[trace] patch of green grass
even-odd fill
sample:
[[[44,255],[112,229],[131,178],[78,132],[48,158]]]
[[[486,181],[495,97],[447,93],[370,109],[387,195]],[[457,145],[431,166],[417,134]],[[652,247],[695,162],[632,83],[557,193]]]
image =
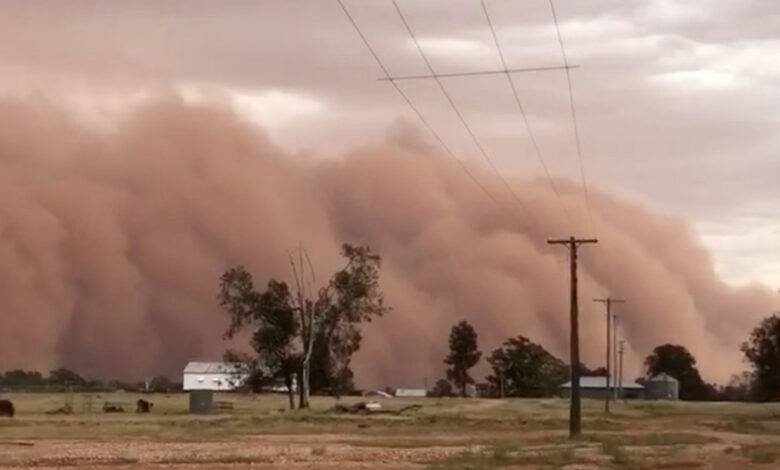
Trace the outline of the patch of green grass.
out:
[[[478,450],[469,450],[452,456],[446,459],[431,463],[429,468],[436,469],[453,469],[460,470],[465,469],[476,470],[533,465],[556,469],[564,467],[578,461],[573,448],[569,446],[561,448],[537,449],[524,449],[508,444],[501,444]]]
[[[611,457],[610,461],[612,465],[619,467],[644,468],[643,464],[639,461],[637,456],[633,455],[627,447],[647,447],[684,446],[716,442],[715,438],[692,433],[652,433],[650,434],[589,434],[584,436],[584,440],[602,443],[602,453]],[[652,464],[652,468],[660,468],[664,465],[668,465],[672,468],[698,466],[700,462],[686,461],[671,461],[669,462],[656,462]],[[654,451],[653,455],[657,458],[663,456],[667,456],[672,452],[664,452]]]
[[[689,445],[702,444],[720,442],[717,438],[710,436],[692,433],[653,433],[636,436],[632,445],[647,446]]]
[[[606,439],[602,441],[602,447],[603,453],[611,457],[611,463],[618,466],[626,466],[630,464],[631,460],[623,447],[618,440],[612,439]]]
[[[578,461],[577,460],[573,447],[566,447],[550,451],[543,456],[543,464],[556,469],[561,468]],[[533,462],[526,462],[527,464],[531,464]]]
[[[780,450],[777,446],[765,445],[750,445],[748,446],[742,446],[741,451],[742,455],[749,459],[752,464],[768,464],[776,462],[780,454]]]
[[[61,457],[51,458],[46,457],[35,460],[35,466],[41,466],[45,467],[49,466],[58,468],[65,467],[77,467],[83,465],[93,465],[97,464],[104,465],[117,465],[117,466],[138,464],[139,460],[137,458],[123,457],[115,457],[98,459],[85,457]]]
[[[645,413],[653,416],[662,415],[668,415],[676,411],[677,411],[677,407],[673,406],[667,402],[635,402],[631,408],[635,410],[641,411]]]
[[[445,459],[433,462],[429,466],[429,468],[439,470],[451,469],[456,470],[477,470],[501,468],[512,464],[512,459],[505,450],[491,449],[493,450],[468,450]]]
[[[613,443],[620,446],[638,446],[642,447],[655,446],[692,445],[719,442],[718,438],[694,433],[658,433],[638,434],[602,433],[597,434],[586,434],[581,438],[586,441],[603,443]]]
[[[424,436],[416,437],[409,437],[389,438],[378,436],[377,437],[368,439],[353,439],[341,441],[343,443],[355,447],[397,448],[408,449],[435,447],[458,447],[478,445],[486,443],[494,442],[494,439],[489,439],[453,438],[449,439],[437,438],[432,438]]]
[[[187,456],[171,457],[166,457],[152,462],[156,464],[167,465],[204,465],[208,464],[217,465],[250,465],[262,463],[273,463],[272,459],[264,456],[254,456],[224,455],[226,456],[208,457]]]
[[[597,431],[618,431],[626,429],[627,427],[626,423],[621,422],[614,419],[601,418],[597,418],[585,422],[584,427],[587,429]]]
[[[730,420],[704,423],[709,427],[715,430],[744,434],[757,434],[780,435],[780,421],[776,420],[771,420],[757,419],[749,417],[736,417]]]
[[[313,447],[311,450],[312,455],[315,456],[321,457],[326,455],[327,451],[326,447]]]

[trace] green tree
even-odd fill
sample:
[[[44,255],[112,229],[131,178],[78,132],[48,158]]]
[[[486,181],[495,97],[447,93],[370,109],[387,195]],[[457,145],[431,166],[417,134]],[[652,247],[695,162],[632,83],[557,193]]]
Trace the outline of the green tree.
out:
[[[454,391],[451,382],[445,379],[439,379],[431,390],[429,395],[433,397],[450,397],[454,396]]]
[[[242,265],[226,271],[221,278],[220,291],[218,298],[220,304],[230,316],[230,325],[225,334],[226,339],[232,338],[246,327],[254,328],[251,340],[251,345],[257,356],[251,362],[253,378],[259,377],[257,370],[261,367],[268,371],[270,377],[283,379],[288,391],[290,409],[295,409],[293,381],[300,364],[300,354],[295,344],[298,329],[289,288],[286,283],[270,279],[264,292],[259,293],[255,290],[252,277]],[[233,361],[239,361],[238,354],[230,351],[225,354]]]
[[[88,382],[77,373],[65,368],[60,368],[50,371],[47,381],[52,385],[62,387],[83,388]]]
[[[40,372],[34,371],[26,371],[19,369],[5,372],[0,378],[0,383],[4,386],[13,389],[26,389],[39,388],[45,385],[46,381]]]
[[[149,383],[149,387],[150,391],[157,393],[170,393],[181,389],[180,385],[173,382],[168,377],[163,375],[159,375],[152,378]]]
[[[741,345],[741,349],[748,361],[752,364],[754,393],[755,398],[760,401],[780,401],[780,318],[776,313],[765,319],[752,331],[748,340]]]
[[[315,340],[311,366],[311,381],[310,386],[313,394],[318,394],[326,393],[338,396],[346,393],[354,389],[354,376],[353,372],[349,366],[348,359],[351,359],[351,354],[341,362],[333,351],[341,352],[342,356],[348,354],[335,347],[334,343],[329,341],[324,332],[320,332]]]
[[[487,361],[491,365],[492,373],[487,379],[493,389],[503,390],[504,395],[516,397],[543,397],[552,396],[557,393],[558,389],[568,378],[568,366],[539,345],[522,336],[506,340],[502,347],[493,351]]]
[[[680,385],[680,399],[685,400],[708,400],[713,398],[714,389],[703,381],[696,366],[696,359],[685,347],[680,345],[665,344],[656,347],[651,355],[647,356],[644,362],[647,379],[661,373],[665,373],[677,379]]]
[[[754,374],[748,371],[745,371],[741,373],[732,375],[727,385],[720,389],[718,399],[721,401],[739,401],[744,402],[753,400],[755,396],[755,379]]]
[[[450,353],[444,361],[449,367],[447,370],[447,378],[457,386],[462,397],[466,397],[466,385],[474,382],[468,371],[477,364],[483,354],[478,349],[477,338],[477,334],[472,326],[467,321],[462,321],[451,328],[449,339],[449,345]]]
[[[294,286],[291,290],[286,282],[270,279],[266,291],[259,293],[254,289],[252,277],[243,267],[232,268],[222,276],[218,300],[230,317],[231,323],[226,335],[229,339],[246,327],[254,328],[252,345],[257,355],[257,365],[285,378],[288,390],[292,390],[292,378],[297,376],[300,396],[299,406],[308,407],[311,379],[312,364],[321,360],[332,378],[352,377],[349,368],[351,357],[359,348],[362,338],[359,326],[388,311],[379,284],[380,257],[372,252],[369,247],[344,244],[341,252],[347,261],[345,267],[335,273],[326,285],[315,292],[313,270],[307,254],[302,248],[289,256]]]

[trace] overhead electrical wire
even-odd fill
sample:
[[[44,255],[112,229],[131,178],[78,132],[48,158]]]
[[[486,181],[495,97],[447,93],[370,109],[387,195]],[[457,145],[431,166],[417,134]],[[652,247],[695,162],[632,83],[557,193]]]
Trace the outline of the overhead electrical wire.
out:
[[[564,64],[569,96],[570,112],[574,132],[576,151],[579,164],[581,182],[583,189],[585,204],[591,229],[593,230],[593,221],[590,204],[589,192],[585,174],[581,148],[581,142],[575,102],[570,71],[568,67],[568,60],[554,4],[554,0],[549,0],[549,3],[561,53]]]
[[[436,82],[438,86],[478,150],[495,174],[502,182],[513,198],[527,215],[531,215],[529,210],[496,166],[492,159],[481,143],[461,112],[439,77],[434,70],[428,58],[421,47],[417,38],[396,1],[397,0],[391,0],[402,22],[415,45],[416,48],[424,62],[432,77]]]
[[[518,91],[508,67],[494,26],[489,13],[485,0],[480,0],[482,8],[499,56],[501,64],[510,87],[516,104],[523,121],[538,160],[542,167],[551,188],[557,198],[564,213],[570,224],[572,223],[572,219],[555,184],[544,158],[537,140],[534,134],[523,105],[520,99]]]
[[[579,163],[580,173],[589,225],[591,230],[598,235],[598,230],[595,225],[592,213],[588,187],[585,175],[578,121],[577,117],[575,100],[573,92],[571,75],[568,67],[568,58],[566,52],[554,3],[554,0],[548,0],[562,57],[564,63],[568,89],[571,117],[573,125],[577,155]],[[606,267],[607,288],[613,285],[614,280],[611,261],[607,260]]]
[[[490,199],[504,210],[508,209],[480,182],[463,161],[459,159],[428,121],[403,90],[392,78],[388,70],[344,4],[342,0],[336,0],[366,47],[373,57],[387,79],[422,123],[444,150],[446,154],[456,161],[462,169],[468,176]]]

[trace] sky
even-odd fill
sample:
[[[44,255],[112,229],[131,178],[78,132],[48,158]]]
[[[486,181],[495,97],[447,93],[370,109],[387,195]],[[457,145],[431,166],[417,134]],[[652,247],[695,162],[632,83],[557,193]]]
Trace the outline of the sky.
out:
[[[720,272],[733,283],[757,281],[780,285],[780,244],[777,202],[780,139],[775,131],[780,117],[780,93],[775,85],[780,71],[780,40],[776,35],[780,6],[774,1],[599,1],[558,3],[559,24],[570,62],[580,67],[571,71],[581,134],[584,171],[588,182],[694,220],[706,244],[714,251]],[[382,134],[398,118],[419,125],[389,83],[376,81],[382,74],[334,0],[260,1],[71,2],[3,1],[0,23],[0,85],[5,93],[42,93],[76,105],[96,121],[162,88],[173,87],[192,99],[214,94],[228,96],[242,112],[270,131],[279,144],[296,151],[311,150],[326,138],[331,153]],[[417,1],[398,0],[434,69],[441,73],[500,69],[500,62],[478,0]],[[542,174],[504,75],[445,79],[446,87],[501,170]],[[517,86],[543,157],[553,175],[579,179],[565,77],[561,71],[516,74]],[[494,0],[487,2],[509,67],[560,66],[562,59],[547,1],[526,1]],[[425,74],[424,64],[388,0],[345,1],[392,75]],[[477,151],[432,80],[402,83],[405,90],[461,158],[477,158]]]
[[[691,221],[704,244],[711,250],[718,273],[733,286],[757,283],[780,287],[780,189],[774,177],[779,174],[780,72],[780,4],[771,0],[724,1],[596,0],[585,2],[558,1],[556,7],[571,74],[581,145],[581,162],[577,155],[565,73],[559,70],[514,74],[515,82],[540,152],[537,156],[504,75],[448,78],[442,82],[502,174],[544,179],[541,160],[554,178],[581,183],[583,173],[588,186]],[[433,147],[435,142],[388,82],[376,80],[383,74],[335,0],[175,1],[9,1],[0,4],[0,96],[43,99],[65,107],[82,122],[105,133],[136,107],[161,94],[177,93],[188,103],[227,102],[244,118],[265,130],[273,142],[295,159],[337,160],[343,153],[409,129]],[[501,64],[479,0],[397,0],[433,67],[438,74],[499,69]],[[546,0],[490,0],[486,2],[509,68],[560,66],[563,62],[549,5]],[[392,75],[425,74],[425,65],[389,0],[346,0],[344,2]],[[399,83],[458,158],[484,167],[480,154],[433,80]],[[570,204],[586,205],[584,192]]]

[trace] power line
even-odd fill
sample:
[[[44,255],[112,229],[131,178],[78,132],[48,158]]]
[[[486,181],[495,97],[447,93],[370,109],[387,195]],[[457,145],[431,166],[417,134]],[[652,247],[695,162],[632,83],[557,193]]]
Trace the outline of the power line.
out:
[[[574,95],[571,76],[569,68],[564,68],[569,94],[570,109],[574,132],[575,137],[576,151],[579,163],[581,180],[583,188],[585,203],[590,227],[592,231],[597,232],[597,228],[595,226],[591,208],[589,192],[585,174],[581,148],[581,142]],[[558,19],[554,4],[554,0],[548,0],[550,6],[552,17],[555,27],[557,37],[561,52],[564,66],[568,66],[568,59],[561,33]],[[610,261],[607,261],[606,269],[607,283],[613,285],[613,279],[611,265]]]
[[[574,133],[575,137],[576,151],[579,163],[581,181],[585,199],[585,203],[589,222],[593,230],[593,220],[590,207],[589,193],[585,175],[581,148],[581,144],[575,102],[572,85],[571,75],[569,69],[565,68],[569,97],[571,117],[573,124]],[[554,0],[549,0],[553,20],[555,25],[557,37],[561,52],[564,66],[568,66],[568,61],[562,37],[554,4]]]
[[[388,78],[379,78],[378,81],[385,81],[392,80],[396,81],[422,79],[427,79],[436,77],[443,78],[459,77],[504,74],[550,71],[562,70],[565,68],[573,69],[574,68],[579,68],[579,65],[569,65],[567,66],[546,66],[538,67],[516,68],[508,69],[505,67],[500,70],[478,71],[433,74],[401,76],[395,76]]]
[[[400,87],[391,76],[388,70],[375,51],[344,4],[342,0],[336,0],[366,47],[369,51],[384,74],[386,79],[388,79],[395,89],[407,104],[449,156],[455,160],[474,183],[494,202],[505,210],[504,205],[498,201],[494,195],[485,187],[458,157],[454,153],[435,130],[407,95]]]
[[[521,115],[536,155],[542,167],[550,185],[558,200],[564,213],[570,224],[572,224],[572,218],[565,206],[562,198],[552,178],[528,119],[520,99],[519,94],[513,79],[509,72],[506,61],[486,4],[485,0],[481,0],[481,5],[497,49],[499,57],[518,109]],[[568,69],[572,67],[565,63],[563,67],[568,73]]]
[[[426,66],[453,110],[464,127],[480,153],[484,158],[488,164],[526,214],[530,215],[530,212],[511,186],[498,169],[480,142],[453,100],[440,79],[436,74],[429,60],[422,49],[414,33],[398,5],[396,0],[391,0],[400,18],[416,47]]]

